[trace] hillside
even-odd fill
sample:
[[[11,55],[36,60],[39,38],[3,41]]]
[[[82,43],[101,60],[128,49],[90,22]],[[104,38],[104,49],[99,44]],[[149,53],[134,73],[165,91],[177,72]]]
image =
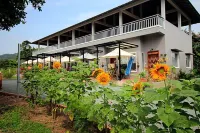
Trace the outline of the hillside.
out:
[[[3,59],[16,59],[17,55],[17,53],[13,54],[6,54],[0,55],[0,60]]]

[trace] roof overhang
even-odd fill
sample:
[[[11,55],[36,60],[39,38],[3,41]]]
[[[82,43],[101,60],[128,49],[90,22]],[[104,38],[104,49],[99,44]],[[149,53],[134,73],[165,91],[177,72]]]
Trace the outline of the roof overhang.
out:
[[[119,11],[129,7],[132,5],[132,6],[141,4],[148,1],[155,1],[153,0],[131,0],[131,1],[121,5],[117,7],[100,14],[86,20],[71,26],[61,30],[52,34],[35,41],[30,44],[40,44],[38,43],[45,40],[49,40],[47,39],[55,37],[63,33],[85,25],[93,22],[94,21],[98,20],[102,18],[116,13],[119,12]],[[191,24],[193,24],[200,23],[200,15],[196,9],[194,7],[189,0],[173,0],[174,3],[186,14],[188,15],[191,20]]]

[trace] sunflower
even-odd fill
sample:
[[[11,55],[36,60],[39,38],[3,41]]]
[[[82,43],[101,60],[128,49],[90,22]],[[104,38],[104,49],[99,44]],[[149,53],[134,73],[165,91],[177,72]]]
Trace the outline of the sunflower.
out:
[[[96,78],[98,83],[99,82],[101,85],[107,85],[110,81],[111,79],[109,74],[105,72],[100,73]]]
[[[56,69],[60,69],[61,67],[61,66],[60,62],[54,62],[53,64],[53,68]]]
[[[44,68],[43,67],[43,66],[40,62],[38,65],[39,70],[40,69]]]
[[[97,68],[99,69],[96,69],[93,71],[91,76],[93,77],[97,77],[98,75],[99,74],[105,71],[101,68]]]
[[[151,69],[150,72],[152,79],[155,80],[161,81],[166,80],[167,76],[169,73],[170,69],[168,65],[164,64],[157,64],[159,63],[155,64],[154,68]]]
[[[143,89],[143,85],[142,82],[138,81],[140,82],[138,82],[134,84],[132,90],[134,91],[138,90],[140,91],[136,93],[136,94],[140,93]]]

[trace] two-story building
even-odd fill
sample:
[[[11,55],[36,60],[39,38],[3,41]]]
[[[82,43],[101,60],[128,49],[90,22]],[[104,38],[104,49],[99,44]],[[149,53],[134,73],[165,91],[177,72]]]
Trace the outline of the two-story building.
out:
[[[193,68],[192,33],[191,25],[200,22],[200,16],[198,12],[188,0],[133,0],[124,4],[79,23],[47,36],[33,42],[31,43],[38,45],[38,51],[33,51],[33,56],[44,54],[67,53],[78,50],[90,49],[94,49],[98,48],[98,50],[102,51],[99,56],[104,55],[110,51],[115,47],[107,47],[111,42],[120,41],[132,44],[138,47],[128,47],[128,45],[120,48],[128,52],[132,53],[136,59],[134,60],[133,71],[139,72],[143,71],[146,65],[150,66],[154,63],[157,62],[160,56],[166,55],[167,59],[167,64],[174,66],[178,69],[189,70]],[[105,63],[112,63],[113,59],[108,59]],[[40,50],[40,45],[47,46]],[[100,64],[106,61],[100,60]],[[187,32],[182,29],[186,28]]]

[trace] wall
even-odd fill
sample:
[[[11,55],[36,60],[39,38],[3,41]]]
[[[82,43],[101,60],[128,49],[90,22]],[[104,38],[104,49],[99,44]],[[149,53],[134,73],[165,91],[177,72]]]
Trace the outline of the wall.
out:
[[[154,49],[152,50],[159,50],[160,54],[165,54],[165,39],[164,35],[157,33],[158,34],[153,34],[140,37],[133,38],[124,40],[123,41],[132,43],[138,45],[138,48],[131,49],[125,50],[128,52],[137,52],[137,61],[139,65],[139,70],[138,68],[139,72],[140,72],[144,70],[144,68],[142,68],[142,52],[144,55],[144,66],[148,65],[147,64],[147,54],[150,50]]]
[[[183,31],[178,28],[169,22],[167,21],[165,21],[166,30],[165,31],[165,41],[166,53],[168,56],[168,64],[171,65],[172,65],[171,53],[171,49],[178,49],[182,51],[184,51],[179,53],[180,57],[179,60],[180,68],[176,68],[178,69],[177,72],[181,69],[187,72],[188,71],[192,68],[193,68],[193,64],[192,66],[191,68],[186,68],[186,57],[185,53],[193,53],[192,48],[192,37],[187,34]],[[192,55],[191,58],[192,65],[193,63],[193,59]]]

